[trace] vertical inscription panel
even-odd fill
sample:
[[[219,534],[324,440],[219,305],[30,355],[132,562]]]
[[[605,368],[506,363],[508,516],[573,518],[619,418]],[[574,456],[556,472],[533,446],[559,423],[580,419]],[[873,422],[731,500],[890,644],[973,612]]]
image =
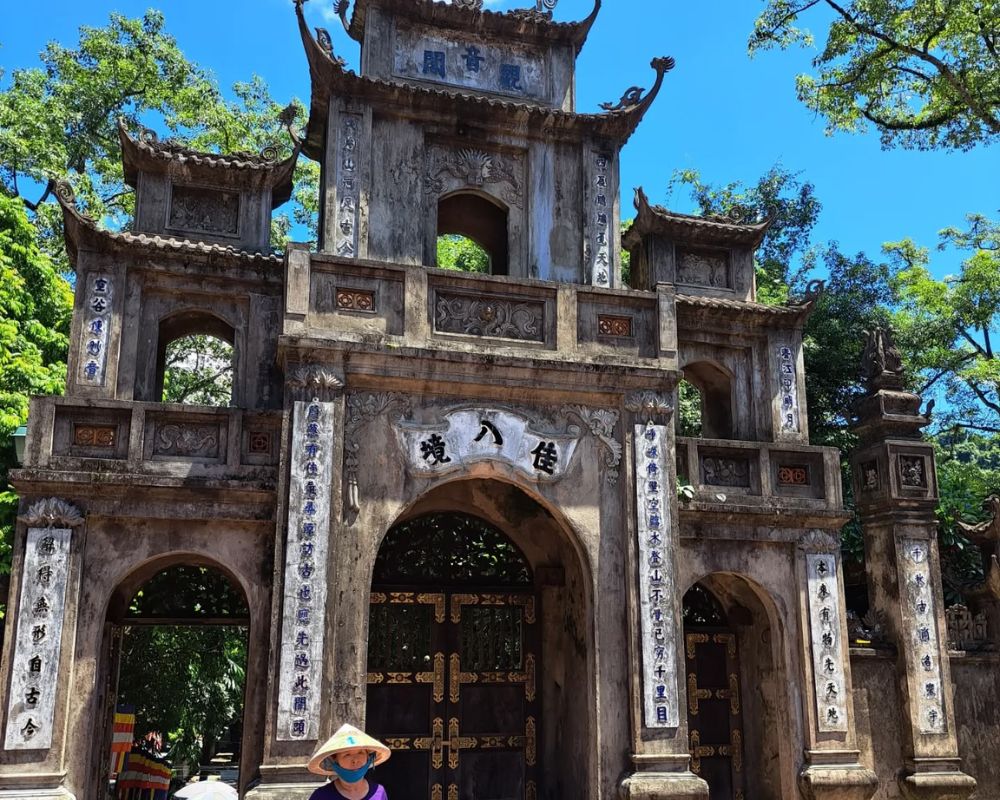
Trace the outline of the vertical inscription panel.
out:
[[[283,618],[280,665],[277,738],[282,741],[311,740],[318,738],[324,637],[323,633],[327,595],[326,571],[329,539],[333,433],[333,404],[314,401],[296,402],[293,411],[293,429],[289,491],[288,531],[284,577]]]
[[[592,164],[587,172],[593,184],[588,188],[589,208],[591,218],[589,227],[590,239],[586,244],[587,260],[589,264],[591,284],[597,287],[607,288],[611,287],[612,251],[613,195],[611,181],[612,158],[603,152],[593,151],[589,154]]]
[[[362,115],[351,113],[342,113],[339,120],[337,205],[336,212],[335,251],[337,255],[347,258],[355,258],[358,254],[358,239],[360,180],[360,170],[359,147],[362,123]]]
[[[26,551],[17,618],[17,631],[11,671],[11,691],[8,701],[7,723],[4,747],[8,750],[38,750],[51,748],[59,662],[69,567],[69,556],[72,533],[70,529],[32,528],[28,530]]]
[[[846,686],[844,667],[844,647],[841,638],[841,605],[837,557],[834,553],[806,554],[807,588],[809,599],[809,621],[811,634],[818,728],[820,732],[846,733],[847,729]]]
[[[78,379],[83,385],[104,386],[112,309],[113,288],[111,279],[105,274],[90,274],[87,280],[85,305]]]
[[[667,467],[668,428],[650,423],[635,426],[634,433],[637,522],[640,631],[642,650],[642,689],[645,726],[649,728],[673,728],[679,725],[679,705],[676,661],[675,657],[678,644],[675,609],[674,565],[672,560],[676,550],[670,519],[669,473]]]
[[[935,594],[932,588],[929,560],[931,550],[929,542],[917,539],[901,539],[900,544],[901,601],[904,605],[904,637],[909,643],[907,657],[911,679],[915,686],[919,731],[924,734],[946,734],[948,729],[945,713],[941,672],[941,646],[937,621]]]
[[[782,432],[798,433],[800,429],[795,355],[791,347],[783,344],[777,347],[778,378],[780,391],[781,424],[780,428]]]

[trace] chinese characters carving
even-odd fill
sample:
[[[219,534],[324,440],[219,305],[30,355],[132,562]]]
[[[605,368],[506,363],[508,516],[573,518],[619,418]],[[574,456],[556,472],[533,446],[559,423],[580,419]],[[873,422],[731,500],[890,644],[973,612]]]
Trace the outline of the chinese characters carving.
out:
[[[332,466],[333,404],[314,400],[295,403],[291,477],[289,493],[288,531],[285,560],[283,627],[279,683],[278,740],[316,739],[319,731],[319,705],[318,688],[322,677],[323,631],[327,589],[325,571],[329,537]]]
[[[640,633],[643,659],[642,668],[644,723],[646,727],[657,728],[677,727],[679,723],[679,707],[675,652],[677,641],[672,559],[674,550],[669,501],[670,478],[667,467],[668,428],[651,423],[635,425],[634,433],[639,582]]]
[[[837,557],[834,551],[807,554],[805,558],[809,604],[809,619],[812,643],[814,686],[818,729],[822,732],[843,732],[847,730],[847,701],[844,669],[844,645],[841,639],[842,621]]]
[[[335,252],[339,257],[352,258],[357,257],[358,241],[358,222],[360,190],[359,161],[358,153],[362,118],[359,114],[342,113],[340,117],[337,173],[338,177],[335,240]]]
[[[103,274],[90,274],[87,284],[87,294],[82,333],[82,349],[80,355],[79,380],[86,385],[104,386],[110,327],[112,315],[113,285],[110,278]]]
[[[916,704],[920,731],[926,734],[943,734],[947,732],[940,668],[941,655],[938,634],[935,595],[931,587],[929,558],[931,550],[929,542],[916,539],[902,539],[898,544],[900,551],[900,599],[905,604],[904,625],[909,625],[907,656],[910,663],[911,674],[917,676]]]
[[[797,390],[795,352],[789,345],[778,345],[777,353],[780,412],[781,421],[780,428],[782,432],[798,433],[800,429],[799,418],[799,408]]]
[[[590,171],[593,182],[588,195],[591,199],[591,239],[587,243],[586,251],[591,262],[591,281],[594,286],[607,288],[611,286],[611,269],[613,206],[613,195],[611,183],[611,158],[606,154],[594,152],[591,156],[593,160],[593,167]]]

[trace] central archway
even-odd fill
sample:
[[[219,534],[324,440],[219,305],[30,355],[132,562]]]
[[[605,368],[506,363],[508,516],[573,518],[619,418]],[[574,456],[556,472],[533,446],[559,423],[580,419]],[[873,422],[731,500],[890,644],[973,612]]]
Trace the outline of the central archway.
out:
[[[477,517],[456,513],[431,513],[395,526],[385,537],[374,568],[369,625],[367,726],[393,748],[394,755],[377,776],[392,798],[424,800],[428,797],[519,798],[536,795],[540,712],[537,684],[539,667],[538,599],[530,565],[522,552],[502,532]]]
[[[494,479],[470,478],[440,484],[411,505],[387,531],[373,563],[368,628],[366,727],[393,747],[393,756],[374,776],[395,800],[532,800],[545,797],[587,796],[596,774],[597,757],[594,730],[595,662],[588,567],[573,530],[533,495],[509,482]]]

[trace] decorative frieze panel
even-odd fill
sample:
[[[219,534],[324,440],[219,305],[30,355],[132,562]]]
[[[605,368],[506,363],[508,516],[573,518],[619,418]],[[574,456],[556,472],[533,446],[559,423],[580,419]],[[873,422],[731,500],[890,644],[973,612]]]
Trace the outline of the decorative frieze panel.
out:
[[[989,646],[989,628],[986,614],[982,612],[974,615],[965,605],[957,604],[946,609],[945,614],[947,623],[949,647],[958,650],[978,650]]]
[[[394,44],[393,69],[396,76],[443,84],[516,97],[542,99],[546,89],[546,76],[541,59],[526,52],[506,46],[487,43],[471,37],[455,40],[446,39],[423,27],[397,31]]]
[[[629,338],[633,337],[633,318],[629,316],[598,315],[598,335],[619,338]]]
[[[153,457],[167,457],[216,459],[220,458],[220,443],[222,436],[219,424],[195,424],[170,423],[166,424],[157,424],[154,430],[152,453]]]
[[[79,370],[79,381],[85,385],[104,386],[107,360],[107,349],[110,337],[110,327],[112,316],[113,284],[111,278],[104,274],[96,273],[89,276],[87,282],[82,347]]]
[[[511,206],[522,208],[524,199],[524,163],[521,154],[491,153],[477,148],[447,148],[436,144],[428,148],[423,182],[425,194],[441,195],[457,189],[470,188],[495,187],[498,195]]]
[[[679,725],[680,718],[678,682],[675,654],[677,646],[675,567],[672,557],[676,550],[670,515],[670,479],[667,462],[669,442],[669,428],[651,423],[634,425],[634,434],[638,553],[640,631],[642,651],[642,685],[644,724],[650,728],[673,728]]]
[[[101,448],[113,448],[116,443],[117,426],[75,424],[73,430],[73,447]]]
[[[932,587],[929,559],[931,551],[929,542],[918,539],[901,539],[899,543],[900,600],[904,605],[904,636],[907,640],[906,652],[911,680],[911,685],[915,685],[915,704],[920,732],[926,734],[947,734],[948,727],[945,713],[941,669],[941,653],[934,591]]]
[[[30,525],[27,532],[13,657],[11,663],[11,679],[4,748],[8,750],[43,750],[51,747],[64,619],[73,527],[83,523],[76,508],[57,500],[47,500],[32,507],[24,521]]]
[[[780,465],[777,470],[777,474],[778,484],[788,486],[806,486],[810,485],[810,473],[808,465]]]
[[[798,433],[800,429],[799,420],[799,408],[797,390],[796,364],[794,351],[789,345],[779,345],[777,349],[777,356],[781,421],[780,428],[782,432]]]
[[[713,253],[684,250],[679,250],[677,256],[677,282],[682,284],[723,289],[729,288],[729,262],[728,255],[724,253]]]
[[[537,430],[527,417],[505,410],[486,408],[465,408],[444,413],[441,423],[428,425],[400,422],[395,425],[395,431],[406,458],[409,471],[417,475],[432,476],[450,472],[480,461],[498,461],[508,464],[528,478],[539,481],[553,481],[561,479],[566,473],[579,442],[580,430],[575,426],[564,433]]]
[[[440,333],[451,333],[539,342],[545,342],[544,313],[544,304],[540,302],[520,302],[502,298],[453,294],[437,291],[435,299],[434,331]]]
[[[336,228],[334,237],[336,255],[353,259],[358,253],[358,232],[360,185],[358,150],[362,120],[361,114],[341,113],[339,119],[337,203],[335,212]]]
[[[902,455],[898,456],[900,485],[905,488],[926,489],[928,485],[927,476],[926,459],[920,455]]]
[[[739,488],[749,488],[751,484],[751,474],[750,463],[748,459],[735,457],[709,456],[702,458],[701,464],[703,485]]]
[[[375,299],[374,292],[370,291],[354,289],[337,288],[335,296],[335,306],[338,311],[348,311],[368,313],[375,313]]]
[[[199,187],[174,185],[171,190],[170,207],[167,227],[175,230],[187,232],[198,232],[229,236],[235,236],[239,234],[240,194]]]
[[[847,691],[844,669],[845,643],[841,641],[842,619],[838,559],[835,550],[829,552],[807,553],[805,558],[809,604],[809,619],[812,647],[817,721],[819,732],[847,732]]]
[[[310,402],[297,401],[294,405],[288,512],[288,532],[285,556],[283,611],[280,665],[277,738],[282,741],[316,739],[319,734],[325,608],[327,603],[326,571],[329,541],[334,404],[315,400]]]
[[[612,254],[613,192],[614,188],[611,184],[611,158],[606,154],[592,151],[593,167],[587,173],[592,175],[593,185],[589,192],[592,218],[590,227],[591,238],[586,247],[591,275],[591,282],[594,286],[607,288],[611,287]]]

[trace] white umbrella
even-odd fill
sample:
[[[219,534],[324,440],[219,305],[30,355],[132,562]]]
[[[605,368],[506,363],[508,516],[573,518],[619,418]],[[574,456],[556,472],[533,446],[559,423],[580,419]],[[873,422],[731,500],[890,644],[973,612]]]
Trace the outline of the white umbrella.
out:
[[[234,787],[220,781],[201,781],[188,784],[174,794],[173,797],[183,800],[238,800],[238,793]]]

